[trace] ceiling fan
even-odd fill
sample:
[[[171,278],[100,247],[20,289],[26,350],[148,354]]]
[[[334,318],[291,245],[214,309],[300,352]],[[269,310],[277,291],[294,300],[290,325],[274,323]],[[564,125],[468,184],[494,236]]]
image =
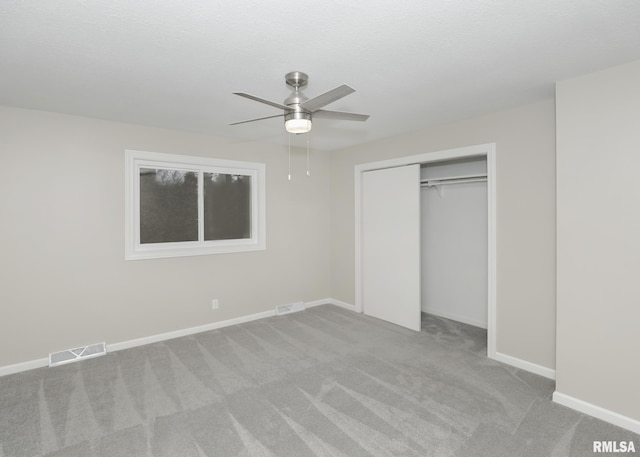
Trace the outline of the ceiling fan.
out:
[[[312,117],[339,120],[366,121],[370,115],[324,110],[323,107],[356,91],[347,85],[342,85],[325,93],[310,99],[305,96],[300,90],[308,84],[308,75],[298,71],[293,71],[285,75],[286,84],[293,89],[293,93],[282,103],[275,102],[245,93],[237,92],[233,94],[284,110],[282,114],[236,122],[229,125],[235,125],[283,116],[285,121],[285,129],[290,133],[306,133],[310,131],[312,126]]]

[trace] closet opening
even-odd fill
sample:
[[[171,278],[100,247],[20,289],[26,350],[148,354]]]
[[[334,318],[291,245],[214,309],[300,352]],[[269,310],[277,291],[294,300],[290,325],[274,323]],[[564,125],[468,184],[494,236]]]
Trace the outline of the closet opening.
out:
[[[480,156],[425,163],[420,165],[420,190],[421,308],[422,329],[440,335],[458,334],[464,337],[472,350],[486,353],[488,312],[488,220],[487,185],[487,158]]]
[[[461,331],[479,343],[472,346],[491,358],[496,359],[496,171],[495,144],[490,143],[360,164],[354,167],[355,205],[355,310],[417,331],[426,325],[440,326],[442,333]]]

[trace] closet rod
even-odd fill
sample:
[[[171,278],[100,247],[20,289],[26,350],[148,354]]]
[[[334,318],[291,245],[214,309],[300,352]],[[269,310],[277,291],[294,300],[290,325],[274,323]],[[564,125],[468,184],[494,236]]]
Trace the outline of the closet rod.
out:
[[[430,187],[452,184],[470,183],[477,182],[486,182],[487,180],[486,176],[479,176],[477,177],[465,177],[436,179],[426,180],[421,180],[421,186]]]

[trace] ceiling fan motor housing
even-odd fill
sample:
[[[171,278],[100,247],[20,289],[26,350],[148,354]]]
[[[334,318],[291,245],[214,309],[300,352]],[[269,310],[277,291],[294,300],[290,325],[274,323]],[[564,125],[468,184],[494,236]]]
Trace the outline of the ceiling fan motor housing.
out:
[[[300,90],[300,88],[305,87],[308,82],[308,74],[301,72],[296,71],[285,74],[286,84],[294,89],[294,91],[284,102],[292,111],[286,111],[284,115],[285,125],[289,125],[287,121],[296,120],[306,120],[310,122],[312,117],[311,112],[301,107],[300,104],[309,99]]]
[[[294,91],[284,102],[284,104],[297,111],[306,111],[298,106],[298,105],[309,99],[300,90],[301,88],[306,86],[308,82],[308,75],[302,72],[294,71],[285,75],[285,79],[288,86],[294,89]]]
[[[285,114],[284,118],[285,122],[289,120],[296,119],[300,119],[311,120],[311,113],[306,111],[300,110],[298,111],[293,111]]]

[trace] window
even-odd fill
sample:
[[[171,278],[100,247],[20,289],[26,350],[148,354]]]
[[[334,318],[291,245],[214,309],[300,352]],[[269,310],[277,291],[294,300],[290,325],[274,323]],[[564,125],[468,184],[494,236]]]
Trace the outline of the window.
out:
[[[250,251],[265,249],[265,164],[127,150],[125,154],[126,168],[126,215],[125,258],[128,260]]]

